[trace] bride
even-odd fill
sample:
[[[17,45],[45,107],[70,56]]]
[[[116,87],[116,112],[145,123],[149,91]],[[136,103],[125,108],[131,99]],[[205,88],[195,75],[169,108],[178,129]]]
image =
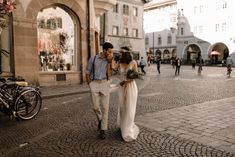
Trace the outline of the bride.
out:
[[[128,70],[132,70],[137,71],[137,61],[133,60],[131,55],[129,51],[125,52],[122,52],[122,56],[120,60],[120,73],[123,81],[120,83],[119,94],[119,101],[117,122],[121,130],[121,134],[124,141],[129,142],[137,139],[138,133],[139,135],[139,130],[138,126],[135,125],[134,121],[136,110],[138,91],[136,83],[134,79],[127,79],[126,75]]]

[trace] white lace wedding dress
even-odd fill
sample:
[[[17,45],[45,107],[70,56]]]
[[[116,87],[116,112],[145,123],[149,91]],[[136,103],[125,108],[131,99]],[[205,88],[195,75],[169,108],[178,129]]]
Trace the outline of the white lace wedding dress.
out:
[[[123,141],[129,142],[137,139],[137,137],[139,133],[139,129],[137,125],[135,125],[134,120],[136,111],[136,107],[138,94],[138,89],[135,80],[134,80],[130,82],[125,86],[120,86],[118,93],[119,93],[119,98],[118,113],[117,122],[121,130],[122,138],[125,140]],[[126,76],[126,72],[124,68],[121,68],[120,70],[123,80],[125,80]],[[134,67],[130,65],[128,69],[132,69]]]

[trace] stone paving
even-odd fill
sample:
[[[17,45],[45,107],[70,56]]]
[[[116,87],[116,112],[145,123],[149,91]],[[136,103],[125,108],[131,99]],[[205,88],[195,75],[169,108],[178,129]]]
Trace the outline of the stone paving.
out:
[[[136,121],[140,128],[140,133],[136,141],[129,143],[124,142],[121,138],[120,131],[116,124],[117,107],[116,100],[117,98],[115,92],[111,94],[111,99],[109,119],[109,127],[106,140],[100,140],[97,136],[97,125],[96,118],[91,108],[90,96],[85,86],[83,90],[78,86],[65,89],[56,87],[50,91],[51,88],[43,89],[45,96],[48,94],[55,96],[57,92],[59,97],[48,99],[44,99],[42,109],[38,116],[34,119],[29,121],[17,121],[10,119],[4,115],[0,114],[0,156],[5,157],[62,157],[66,156],[71,157],[94,157],[98,156],[125,157],[208,157],[231,157],[235,156],[234,150],[231,143],[233,143],[231,133],[234,133],[232,129],[234,124],[234,113],[230,113],[234,110],[235,77],[234,73],[231,78],[227,78],[222,68],[204,67],[202,75],[199,76],[187,66],[183,66],[180,76],[174,76],[174,70],[168,65],[162,65],[162,71],[160,76],[156,72],[156,66],[152,66],[146,70],[149,72],[143,81],[139,80],[137,82],[138,88],[140,89],[137,110]],[[197,132],[193,132],[197,126],[192,125],[198,123],[203,126],[205,121],[205,126],[211,126],[201,131],[201,135]],[[86,91],[81,94],[62,97],[62,92],[77,92],[77,90],[82,90]],[[197,140],[196,136],[214,139],[213,145],[203,142],[203,139]],[[217,127],[220,127],[214,132],[209,132],[204,136],[205,130],[212,130]],[[218,142],[227,142],[224,147]],[[156,116],[152,124],[148,122]],[[177,118],[181,123],[175,124]],[[175,134],[178,130],[182,134]],[[213,123],[216,127],[208,125]],[[217,116],[224,116],[225,118],[220,118]],[[164,122],[160,126],[159,121]],[[194,126],[191,129],[186,126]],[[210,115],[215,116],[213,120]],[[232,132],[225,132],[226,129]],[[208,113],[213,111],[213,114]],[[205,120],[212,120],[211,122]],[[220,136],[224,138],[217,138]]]
[[[223,149],[228,151],[235,152],[235,97],[214,101],[205,102],[200,104],[195,104],[178,108],[162,111],[152,113],[148,113],[141,116],[137,116],[136,122],[137,121],[139,125],[149,128],[153,129],[161,133],[168,133],[175,136],[180,137],[198,142],[206,145],[215,147],[216,148]]]

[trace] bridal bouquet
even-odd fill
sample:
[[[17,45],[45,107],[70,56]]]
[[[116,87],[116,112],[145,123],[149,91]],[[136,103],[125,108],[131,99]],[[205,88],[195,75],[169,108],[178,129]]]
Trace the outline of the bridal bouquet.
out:
[[[143,75],[144,74],[140,73],[137,71],[130,69],[127,71],[127,77],[126,75],[127,79],[139,79],[143,80],[143,76],[142,78]]]

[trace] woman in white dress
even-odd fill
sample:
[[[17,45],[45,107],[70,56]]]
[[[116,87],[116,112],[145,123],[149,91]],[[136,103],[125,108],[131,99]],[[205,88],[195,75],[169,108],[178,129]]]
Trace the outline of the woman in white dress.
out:
[[[128,70],[132,70],[137,71],[137,61],[133,60],[131,55],[130,52],[123,52],[120,61],[120,73],[123,81],[120,83],[119,94],[119,98],[118,115],[117,119],[119,127],[120,127],[121,131],[122,138],[127,142],[132,142],[130,141],[136,140],[139,133],[139,127],[135,125],[134,121],[136,110],[137,99],[138,93],[138,89],[136,83],[134,79],[127,79],[126,75]]]

